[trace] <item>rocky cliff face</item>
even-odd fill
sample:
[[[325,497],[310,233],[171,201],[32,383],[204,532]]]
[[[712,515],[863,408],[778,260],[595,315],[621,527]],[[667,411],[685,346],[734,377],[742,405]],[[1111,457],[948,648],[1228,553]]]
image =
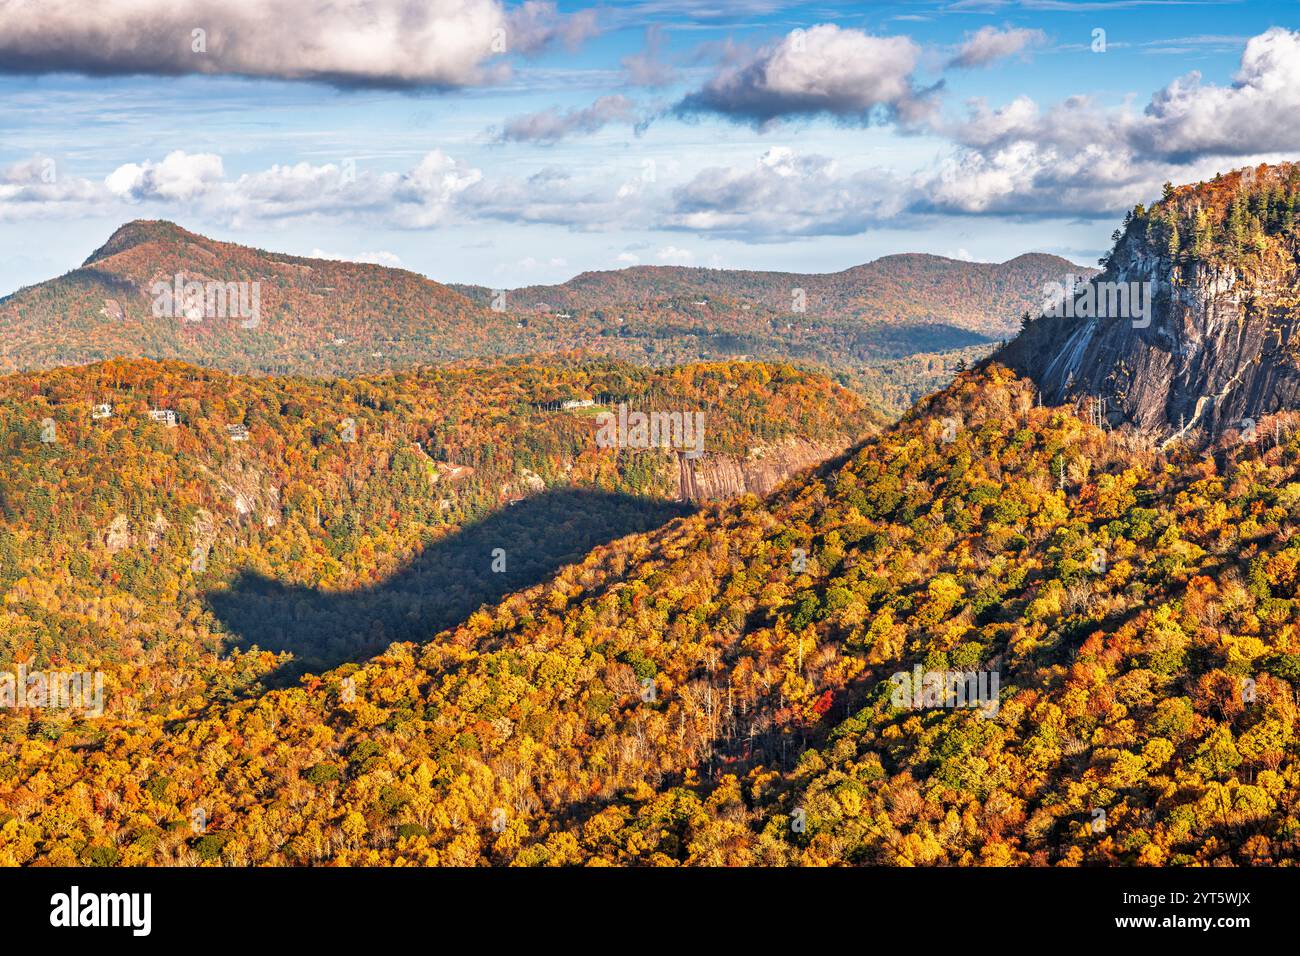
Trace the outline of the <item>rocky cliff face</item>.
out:
[[[680,499],[694,502],[720,500],[748,493],[764,496],[794,474],[823,462],[844,450],[844,444],[818,444],[801,441],[790,441],[775,445],[754,449],[745,460],[730,456],[715,455],[694,459],[678,454],[678,490]]]
[[[1201,441],[1233,428],[1243,429],[1280,410],[1300,406],[1300,247],[1295,212],[1299,175],[1294,165],[1240,171],[1204,184],[1167,190],[1165,198],[1148,212],[1139,206],[1127,220],[1103,273],[1086,284],[1065,307],[1049,309],[993,358],[1036,381],[1044,404],[1075,404],[1095,420],[1113,427],[1127,424],[1165,444],[1181,439]]]

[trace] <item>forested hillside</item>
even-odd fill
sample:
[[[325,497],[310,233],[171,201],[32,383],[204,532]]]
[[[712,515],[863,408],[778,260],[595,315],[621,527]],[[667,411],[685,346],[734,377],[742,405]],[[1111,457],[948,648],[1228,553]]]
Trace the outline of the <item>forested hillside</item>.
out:
[[[0,299],[0,372],[68,366],[120,357],[178,361],[240,373],[340,376],[397,371],[424,363],[581,350],[653,367],[726,359],[792,361],[831,369],[843,382],[878,400],[892,414],[900,414],[915,398],[947,383],[925,370],[954,350],[984,354],[1019,325],[1022,314],[1041,305],[1043,284],[1088,271],[1052,256],[1027,255],[996,266],[917,255],[893,256],[830,275],[646,267],[581,275],[563,286],[506,290],[443,285],[402,269],[283,255],[212,240],[165,221],[134,221],[123,226],[77,270]],[[200,307],[183,292],[188,282],[200,291]]]
[[[1056,408],[1037,407],[1033,386],[996,367],[966,375],[893,428],[764,502],[750,496],[596,548],[583,560],[442,632],[281,690],[168,716],[122,714],[30,735],[11,731],[0,782],[0,856],[8,863],[715,864],[1240,864],[1294,862],[1300,849],[1296,722],[1300,613],[1294,598],[1300,551],[1291,543],[1300,519],[1300,440],[1280,421],[1280,442],[1236,446],[1215,456],[1165,457]],[[892,676],[914,670],[997,673],[995,699],[978,709],[943,706],[944,696],[899,700]]]
[[[974,263],[928,255],[904,254],[884,257],[834,274],[810,274],[642,265],[615,271],[584,273],[563,284],[501,291],[474,286],[451,286],[485,308],[494,302],[551,336],[574,326],[593,330],[592,346],[615,354],[681,362],[700,356],[736,355],[759,359],[788,358],[828,367],[899,415],[919,397],[947,384],[950,374],[938,381],[921,367],[945,361],[941,353],[985,354],[1019,329],[1024,313],[1038,314],[1047,283],[1062,283],[1069,274],[1087,278],[1097,271],[1048,254],[1028,254],[1000,264]]]
[[[712,318],[754,311],[756,317],[803,314],[806,318],[852,320],[866,327],[941,326],[990,338],[1016,333],[1021,314],[1041,307],[1043,283],[1060,282],[1067,273],[1085,277],[1097,271],[1048,254],[1026,254],[1004,263],[977,263],[924,254],[897,254],[835,273],[811,274],[671,266],[635,266],[620,270],[583,273],[564,284],[510,289],[503,298],[510,309],[541,313],[577,309],[607,320],[631,319],[644,310]],[[476,286],[452,286],[481,304],[488,305],[495,291]]]
[[[407,271],[361,264],[287,256],[211,240],[164,221],[136,221],[123,226],[78,269],[0,300],[0,322],[6,333],[0,347],[0,370],[11,371],[80,364],[117,357],[175,359],[236,372],[335,374],[379,371],[429,361],[501,354],[514,324],[504,316],[474,305],[452,290]],[[159,288],[174,287],[178,274],[183,282],[244,284],[246,304],[252,305],[251,284],[258,283],[256,321],[242,317],[229,302],[221,312],[202,310],[191,319],[178,301],[155,309]]]
[[[263,676],[277,679],[363,657],[398,639],[419,639],[462,620],[482,603],[541,580],[594,546],[684,513],[674,452],[598,447],[593,406],[563,411],[562,402],[615,398],[635,408],[697,409],[706,417],[701,468],[791,440],[842,448],[877,419],[851,392],[787,367],[721,363],[658,371],[575,357],[433,368],[347,381],[239,377],[177,363],[119,362],[0,378],[0,655],[7,662],[112,666],[114,713],[187,706],[243,692]],[[286,657],[222,655],[254,646]],[[173,415],[175,428],[150,415]]]

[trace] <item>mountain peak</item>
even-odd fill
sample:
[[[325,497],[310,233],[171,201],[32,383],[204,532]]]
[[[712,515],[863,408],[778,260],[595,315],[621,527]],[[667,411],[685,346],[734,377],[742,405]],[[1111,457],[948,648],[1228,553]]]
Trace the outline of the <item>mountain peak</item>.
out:
[[[1044,403],[1086,405],[1103,423],[1128,425],[1162,442],[1211,439],[1236,427],[1249,434],[1263,417],[1300,404],[1300,365],[1294,348],[1300,322],[1294,291],[1300,283],[1300,268],[1295,251],[1300,242],[1300,163],[1243,168],[1197,184],[1164,187],[1163,196],[1148,207],[1138,204],[1125,218],[1101,274],[1063,297],[1059,305],[1032,322],[994,358],[1038,383]]]
[[[0,302],[0,324],[6,331],[0,369],[75,365],[110,357],[176,359],[238,371],[361,374],[433,361],[469,358],[488,353],[513,329],[518,352],[537,351],[531,330],[517,329],[509,318],[476,306],[445,286],[411,272],[380,266],[280,254],[195,234],[170,221],[141,219],[122,224],[76,271],[23,289]],[[181,316],[177,299],[158,292],[160,281],[170,291],[180,276],[203,287],[201,314]]]
[[[204,242],[204,238],[186,230],[169,220],[150,220],[140,219],[128,222],[119,227],[102,246],[93,252],[82,265],[84,267],[137,246],[153,242]]]
[[[1003,266],[1025,266],[1029,267],[1046,265],[1057,266],[1067,269],[1081,270],[1089,275],[1099,271],[1092,267],[1083,267],[1066,258],[1051,253],[1037,252],[1026,252],[999,264]]]

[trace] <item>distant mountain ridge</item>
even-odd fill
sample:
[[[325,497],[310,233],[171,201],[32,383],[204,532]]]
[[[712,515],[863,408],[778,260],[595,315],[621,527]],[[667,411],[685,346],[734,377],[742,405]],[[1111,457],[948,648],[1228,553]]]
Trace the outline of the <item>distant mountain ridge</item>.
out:
[[[1042,287],[1049,282],[1061,282],[1067,274],[1088,277],[1099,271],[1047,253],[1026,253],[1002,263],[978,263],[919,253],[893,254],[831,274],[640,265],[617,270],[583,272],[562,284],[530,286],[504,291],[510,308],[536,312],[551,309],[608,309],[623,306],[670,305],[712,305],[715,311],[739,309],[790,313],[800,291],[807,316],[902,324],[942,323],[990,337],[1016,332],[1023,311],[1037,311],[1042,302]],[[452,288],[487,306],[497,292],[481,286],[452,284]]]
[[[1038,309],[1044,284],[1091,271],[1053,256],[1030,254],[999,264],[972,263],[919,254],[889,256],[839,272],[821,275],[658,266],[583,273],[561,286],[533,287],[498,294],[481,286],[448,286],[408,271],[375,265],[280,254],[210,239],[166,221],[137,220],[121,226],[74,271],[0,298],[0,372],[78,365],[117,357],[183,361],[238,373],[344,376],[375,373],[446,361],[579,350],[654,367],[731,358],[820,364],[898,411],[934,383],[935,369],[954,368],[956,351],[989,348],[1016,328],[1023,313]],[[255,291],[258,315],[252,320],[233,313],[235,301],[249,304]],[[200,307],[191,310],[184,284],[198,282]],[[877,365],[914,358],[922,362],[877,370]]]

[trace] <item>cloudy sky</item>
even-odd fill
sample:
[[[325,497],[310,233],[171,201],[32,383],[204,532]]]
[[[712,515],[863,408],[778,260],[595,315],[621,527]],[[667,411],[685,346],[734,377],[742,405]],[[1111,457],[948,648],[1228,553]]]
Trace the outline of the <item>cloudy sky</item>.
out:
[[[920,251],[991,262],[1039,250],[1095,262],[1125,208],[1157,196],[1162,182],[1198,179],[1248,163],[1300,158],[1300,4],[1142,0],[956,0],[880,3],[802,3],[777,0],[639,0],[606,4],[456,0],[0,0],[0,294],[73,268],[126,220],[164,217],[203,234],[273,250],[401,265],[436,279],[507,287],[566,279],[582,271],[651,263],[831,272],[893,252]]]

